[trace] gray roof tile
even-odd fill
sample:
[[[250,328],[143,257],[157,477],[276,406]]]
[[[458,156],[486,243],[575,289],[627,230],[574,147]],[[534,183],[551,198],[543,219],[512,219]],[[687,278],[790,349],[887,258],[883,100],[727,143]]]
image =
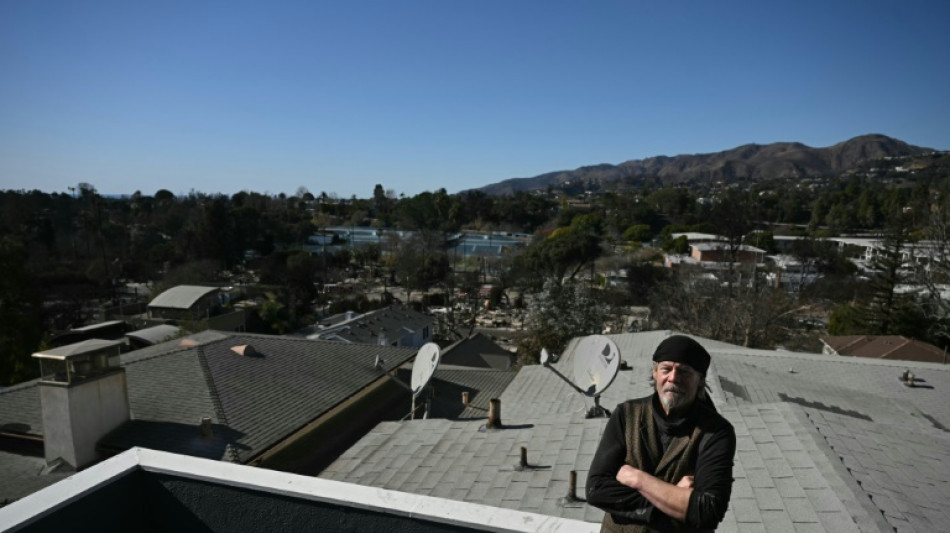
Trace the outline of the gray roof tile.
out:
[[[178,339],[121,356],[126,375],[132,420],[100,440],[100,446],[112,450],[141,446],[202,457],[244,462],[272,446],[380,378],[380,373],[372,367],[376,356],[381,355],[391,370],[411,359],[416,350],[376,346],[354,345],[252,334],[223,334],[213,332],[196,338],[195,345],[182,347]],[[39,399],[35,381],[0,391],[0,425],[42,435]],[[212,417],[214,436],[209,442],[200,438],[200,418]],[[235,345],[253,345],[257,356],[241,356],[230,350]]]
[[[0,470],[3,474],[0,478],[0,507],[7,503],[21,498],[67,477],[73,473],[69,471],[64,472],[58,471],[47,473],[43,473],[46,466],[45,458],[15,453],[0,451]]]
[[[818,355],[752,350],[697,338],[714,354],[708,377],[714,400],[734,426],[738,437],[732,503],[720,530],[855,531],[930,526],[948,521],[944,507],[947,495],[950,412],[946,400],[950,384],[950,370],[920,363],[911,368],[934,389],[904,387],[896,379],[904,364],[833,359]],[[502,393],[502,420],[510,428],[497,432],[477,432],[478,422],[442,421],[425,427],[429,435],[438,437],[438,450],[464,449],[454,460],[476,477],[466,480],[465,500],[598,521],[603,513],[589,506],[569,507],[558,502],[566,494],[568,471],[577,470],[581,490],[605,420],[586,420],[583,415],[593,403],[543,367],[524,367]],[[648,379],[651,352],[671,331],[612,336],[632,370],[620,371],[613,385],[603,394],[601,404],[611,410],[623,400],[651,393]],[[513,469],[521,445],[527,446],[529,462],[546,468],[526,474]],[[338,468],[322,475],[373,485],[370,476]],[[554,365],[564,375],[571,375],[574,342]],[[420,426],[405,422],[396,430],[418,442],[424,437]],[[367,447],[358,444],[344,455],[352,460],[368,456]],[[427,492],[417,484],[406,483],[389,488]],[[446,494],[462,494],[462,488],[453,485]],[[446,475],[439,480],[443,484],[457,483]]]

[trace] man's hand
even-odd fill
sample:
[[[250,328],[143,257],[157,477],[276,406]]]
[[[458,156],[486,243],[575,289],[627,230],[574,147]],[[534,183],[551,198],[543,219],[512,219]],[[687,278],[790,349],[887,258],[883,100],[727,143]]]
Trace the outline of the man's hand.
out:
[[[618,471],[616,478],[618,482],[640,492],[646,499],[652,503],[663,513],[679,521],[684,521],[693,487],[694,480],[693,476],[685,476],[674,485],[663,481],[647,473],[628,465],[623,465]]]
[[[641,471],[629,465],[623,465],[619,470],[617,474],[616,479],[618,482],[635,490],[639,490],[638,482]]]
[[[693,476],[684,476],[676,485],[677,487],[686,488],[692,489],[694,484],[694,480]]]

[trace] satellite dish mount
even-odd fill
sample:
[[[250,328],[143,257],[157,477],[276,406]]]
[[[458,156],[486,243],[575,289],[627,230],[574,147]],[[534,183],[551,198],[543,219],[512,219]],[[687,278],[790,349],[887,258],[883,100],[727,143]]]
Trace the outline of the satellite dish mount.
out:
[[[413,365],[410,384],[407,384],[389,371],[385,370],[383,359],[377,354],[374,365],[376,369],[384,372],[398,384],[412,393],[412,402],[410,414],[410,418],[414,419],[417,398],[421,395],[425,396],[425,403],[423,419],[427,418],[431,407],[431,396],[425,393],[428,384],[438,366],[441,353],[440,347],[433,341],[422,346],[416,355]]]
[[[594,406],[589,409],[586,418],[593,418],[610,417],[610,411],[600,405],[600,397],[602,392],[608,388],[615,378],[619,369],[620,353],[615,343],[605,336],[599,335],[593,335],[582,338],[576,345],[574,351],[574,380],[569,379],[550,364],[553,358],[546,348],[541,349],[540,360],[542,365],[549,369],[579,392],[585,396],[594,398]]]

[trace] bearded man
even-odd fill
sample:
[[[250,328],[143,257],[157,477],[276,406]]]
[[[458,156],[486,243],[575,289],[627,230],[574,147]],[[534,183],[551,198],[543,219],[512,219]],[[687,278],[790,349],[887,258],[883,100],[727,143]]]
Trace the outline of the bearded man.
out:
[[[621,403],[614,411],[607,425],[591,465],[587,481],[587,501],[606,512],[601,531],[614,532],[686,531],[712,531],[723,520],[729,502],[733,480],[732,471],[737,439],[732,425],[718,413],[707,395],[705,377],[711,359],[709,353],[691,337],[677,335],[666,338],[659,344],[653,356],[652,380],[656,391],[650,396]]]

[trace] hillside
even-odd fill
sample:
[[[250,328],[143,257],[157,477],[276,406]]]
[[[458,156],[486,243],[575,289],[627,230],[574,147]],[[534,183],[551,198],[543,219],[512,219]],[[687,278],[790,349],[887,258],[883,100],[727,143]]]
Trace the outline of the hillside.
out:
[[[598,181],[604,183],[627,179],[658,178],[665,184],[674,184],[689,181],[726,181],[816,177],[837,174],[884,157],[915,155],[932,151],[928,148],[914,146],[878,133],[856,137],[827,148],[814,148],[797,142],[782,142],[763,145],[749,144],[717,153],[651,157],[646,159],[626,161],[618,165],[604,164],[583,167],[573,170],[557,171],[526,178],[513,178],[482,187],[480,191],[493,195],[511,194],[518,191],[543,190],[550,186],[556,187],[568,182]]]

